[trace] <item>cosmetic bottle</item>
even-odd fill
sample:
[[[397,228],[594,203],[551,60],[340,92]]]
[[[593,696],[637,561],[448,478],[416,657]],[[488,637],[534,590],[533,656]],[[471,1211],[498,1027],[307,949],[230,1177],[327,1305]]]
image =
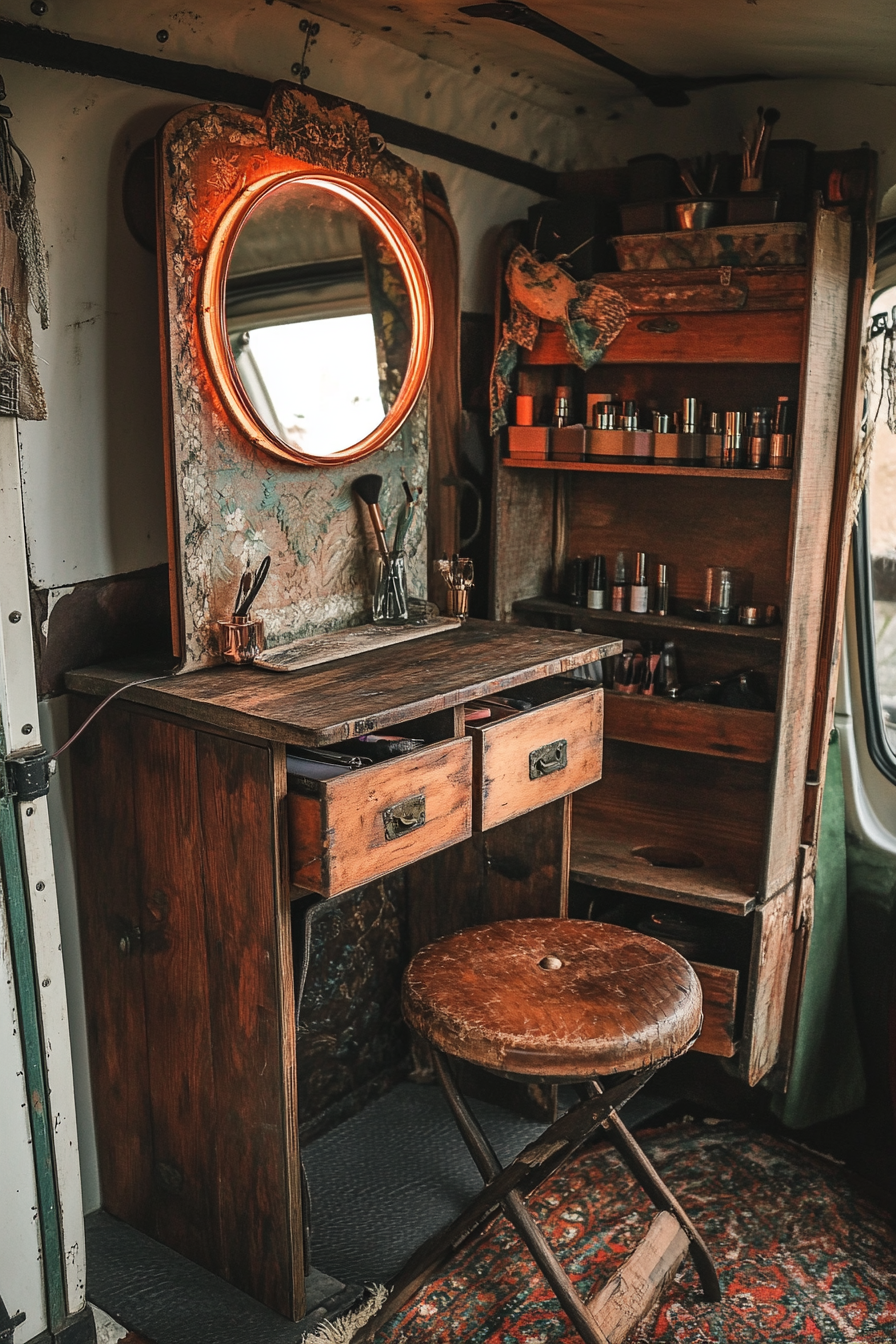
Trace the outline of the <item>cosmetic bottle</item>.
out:
[[[747,449],[745,430],[745,414],[740,411],[730,411],[725,413],[725,429],[722,442],[722,466],[728,468],[742,468],[746,465]]]
[[[722,446],[724,425],[722,414],[717,411],[710,413],[709,426],[705,438],[705,466],[719,468],[722,464]]]
[[[596,554],[592,559],[590,569],[587,596],[587,606],[594,610],[602,610],[606,608],[607,581],[605,556]]]
[[[617,553],[612,591],[611,605],[614,612],[622,612],[627,610],[627,577],[625,553],[621,551]]]
[[[764,407],[754,407],[751,413],[751,424],[748,444],[747,465],[753,469],[762,469],[768,466],[770,432],[772,412],[770,408]]]
[[[638,614],[644,614],[648,612],[649,588],[647,573],[647,554],[639,552],[636,556],[634,581],[631,585],[629,593],[629,611]]]
[[[562,428],[568,425],[570,421],[570,410],[571,388],[564,386],[557,386],[551,423],[553,428]]]
[[[768,464],[770,468],[791,468],[793,453],[794,405],[788,396],[780,396],[777,400],[773,430],[770,439]]]
[[[654,614],[666,616],[669,609],[669,595],[668,568],[666,564],[659,563],[657,567],[657,578],[653,610]]]
[[[567,568],[567,576],[566,599],[572,605],[584,608],[586,601],[589,562],[583,558],[576,558],[569,562]]]
[[[666,641],[663,645],[661,661],[661,680],[663,692],[671,698],[677,698],[681,689],[678,673],[676,651],[674,642]]]

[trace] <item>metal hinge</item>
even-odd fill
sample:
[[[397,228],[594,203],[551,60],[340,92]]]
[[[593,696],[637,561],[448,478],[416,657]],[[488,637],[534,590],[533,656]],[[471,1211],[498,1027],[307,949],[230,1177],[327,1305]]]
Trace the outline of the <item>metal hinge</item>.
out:
[[[48,795],[51,777],[56,771],[57,762],[44,748],[38,751],[10,755],[5,761],[7,792],[21,802],[29,801]]]
[[[11,1318],[0,1296],[0,1344],[12,1344],[14,1331],[26,1318],[26,1314],[21,1311]]]

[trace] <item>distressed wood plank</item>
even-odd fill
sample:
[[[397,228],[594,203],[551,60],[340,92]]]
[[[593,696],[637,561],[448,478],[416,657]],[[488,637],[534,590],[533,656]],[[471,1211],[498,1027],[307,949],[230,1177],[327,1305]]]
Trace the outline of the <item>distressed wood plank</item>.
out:
[[[300,1319],[304,1306],[301,1240],[295,1241],[298,1174],[289,1170],[290,1154],[297,1154],[297,1114],[287,1112],[286,1076],[295,1061],[285,1059],[281,1023],[292,996],[292,982],[282,983],[283,968],[291,965],[291,930],[278,873],[271,756],[266,749],[232,742],[216,734],[198,733],[197,746],[212,1042],[218,1110],[217,1161],[223,1277],[289,1318]]]
[[[605,733],[608,738],[721,757],[759,762],[769,762],[773,751],[776,727],[774,713],[730,708],[726,706],[676,701],[653,696],[629,695],[611,691],[605,694]]]
[[[375,651],[310,670],[277,676],[259,670],[224,667],[169,678],[123,692],[123,698],[217,727],[299,745],[326,745],[446,709],[484,694],[510,689],[527,681],[558,675],[619,650],[614,640],[470,620],[460,632],[443,637],[452,641],[450,658],[439,638],[416,641],[398,651]],[[68,674],[67,686],[82,693],[104,695],[141,676],[141,669],[131,666],[84,669]]]
[[[823,617],[826,562],[835,471],[846,328],[850,250],[850,222],[831,211],[820,211],[816,218],[804,373],[800,405],[800,443],[796,454],[787,574],[789,589],[784,616],[784,637],[778,703],[784,707],[772,772],[767,848],[759,890],[768,896],[794,881],[798,860]]]
[[[71,748],[72,792],[77,843],[76,854],[79,909],[88,1038],[100,1181],[104,1208],[151,1235],[153,1227],[152,1142],[148,1053],[139,939],[140,916],[137,846],[138,822],[135,814],[131,717],[124,708],[113,704]],[[82,722],[95,705],[79,697],[72,697],[72,727]]]
[[[587,1305],[594,1319],[610,1344],[622,1344],[636,1327],[652,1310],[673,1278],[688,1251],[688,1237],[672,1214],[662,1211],[654,1219],[647,1233],[635,1250],[604,1287],[588,1299]]]
[[[789,974],[795,936],[794,919],[795,888],[793,883],[759,908],[754,915],[753,944],[748,979],[742,1050],[739,1061],[741,1075],[752,1086],[767,1074],[777,1062],[784,1022],[784,1014]]]
[[[137,841],[141,936],[140,944],[146,1015],[152,1122],[153,1236],[216,1273],[222,1270],[218,1223],[216,1148],[217,1112],[212,1053],[195,744],[194,732],[142,716],[131,716],[136,812],[140,820]]]
[[[775,312],[721,312],[709,314],[682,312],[666,323],[676,326],[674,331],[645,329],[653,319],[636,314],[630,317],[619,336],[610,344],[602,362],[607,365],[626,363],[799,363],[802,353],[804,329],[804,311],[800,308]],[[532,351],[522,351],[522,364],[527,365],[562,365],[570,363],[569,351],[560,328],[544,323]]]

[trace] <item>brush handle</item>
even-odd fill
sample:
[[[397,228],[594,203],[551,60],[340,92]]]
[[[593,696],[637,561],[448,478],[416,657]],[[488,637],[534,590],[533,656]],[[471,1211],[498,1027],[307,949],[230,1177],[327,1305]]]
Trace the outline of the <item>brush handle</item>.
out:
[[[378,501],[368,505],[369,512],[379,551],[384,559],[388,558],[389,550],[382,516]]]

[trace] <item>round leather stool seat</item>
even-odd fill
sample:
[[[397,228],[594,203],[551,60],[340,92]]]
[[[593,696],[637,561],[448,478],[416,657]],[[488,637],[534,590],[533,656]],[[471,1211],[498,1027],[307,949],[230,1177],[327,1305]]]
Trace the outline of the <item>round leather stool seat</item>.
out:
[[[517,919],[471,928],[423,948],[407,967],[403,989],[403,1011],[408,1024],[444,1053],[496,1070],[524,1076],[573,1080],[642,1069],[685,1052],[702,1023],[702,989],[690,964],[673,949],[656,940],[613,925],[566,919]]]

